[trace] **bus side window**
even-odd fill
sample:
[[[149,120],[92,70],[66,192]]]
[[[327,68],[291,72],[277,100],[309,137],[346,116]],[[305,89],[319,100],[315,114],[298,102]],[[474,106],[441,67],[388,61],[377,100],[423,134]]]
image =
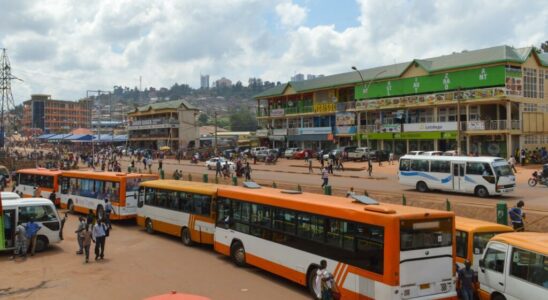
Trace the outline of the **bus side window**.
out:
[[[408,159],[404,159],[400,160],[400,171],[410,171],[410,160]]]

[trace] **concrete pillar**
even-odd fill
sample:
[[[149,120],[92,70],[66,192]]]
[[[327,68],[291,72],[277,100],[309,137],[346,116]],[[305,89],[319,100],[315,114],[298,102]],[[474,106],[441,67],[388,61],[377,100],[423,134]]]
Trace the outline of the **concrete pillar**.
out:
[[[358,147],[361,147],[361,116],[361,112],[358,112],[357,115],[357,123],[356,121],[357,126],[356,135],[357,137]]]
[[[468,153],[470,153],[470,136],[466,136],[466,148]],[[467,153],[466,154],[462,153],[459,153],[459,155],[466,155]]]
[[[436,106],[434,107],[433,108],[433,122],[438,122],[438,107]]]
[[[512,128],[511,121],[512,123],[511,114],[511,101],[507,101],[506,104],[506,128],[507,130],[511,130]]]
[[[497,102],[496,107],[496,118],[497,122],[499,120],[501,120],[500,115],[500,106]]]
[[[509,132],[506,136],[506,144],[507,152],[506,159],[509,159],[511,155],[513,155],[512,135]]]
[[[380,142],[379,147],[380,150],[384,150],[384,140],[379,140],[379,144]]]
[[[469,122],[470,120],[470,105],[468,104],[465,105],[466,115],[466,122]]]
[[[406,153],[409,153],[410,151],[410,144],[408,138],[406,141]]]
[[[438,151],[438,147],[439,141],[438,139],[435,139],[433,143],[434,143],[434,151]]]

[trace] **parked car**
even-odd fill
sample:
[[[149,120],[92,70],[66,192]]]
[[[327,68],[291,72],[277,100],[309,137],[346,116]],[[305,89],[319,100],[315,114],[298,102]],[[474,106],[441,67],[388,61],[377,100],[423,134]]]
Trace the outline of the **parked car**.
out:
[[[330,151],[324,154],[323,155],[324,160],[330,159],[328,158],[331,156],[336,156],[334,157],[338,158],[342,157],[342,150],[343,149],[339,148]]]
[[[442,156],[443,152],[441,151],[427,151],[422,153],[419,155],[428,156]]]
[[[368,159],[371,155],[371,149],[367,147],[357,147],[359,148],[356,148],[352,151],[348,152],[348,156],[347,156],[349,160],[360,160],[364,161]]]
[[[276,157],[278,157],[278,151],[275,149],[269,149],[267,150],[262,150],[258,152],[257,153],[256,155],[257,161],[265,161],[267,157],[271,156]]]
[[[457,156],[458,154],[459,153],[455,150],[449,150],[451,151],[447,151],[443,152],[443,156]]]
[[[308,158],[312,158],[315,157],[316,153],[311,149],[305,149],[298,151],[294,152],[292,158],[295,159],[304,159],[305,157],[305,153],[308,153]]]
[[[284,156],[287,160],[288,159],[292,158],[294,152],[301,151],[302,149],[295,147],[291,148],[289,148],[284,152]]]
[[[266,147],[253,147],[255,148],[251,148],[250,152],[252,156],[255,156],[256,155],[258,151],[264,150],[268,150],[268,148]]]
[[[221,161],[221,165],[224,166],[227,161],[229,165],[229,167],[233,172],[235,169],[235,165],[233,162],[229,161],[222,157],[215,157],[210,159],[205,162],[205,165],[208,170],[215,170],[216,168],[217,161],[219,160]]]

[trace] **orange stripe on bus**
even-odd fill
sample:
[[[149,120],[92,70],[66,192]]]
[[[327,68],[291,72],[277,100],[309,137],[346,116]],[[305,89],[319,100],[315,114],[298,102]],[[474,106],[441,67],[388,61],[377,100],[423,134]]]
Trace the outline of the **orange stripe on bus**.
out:
[[[214,245],[214,250],[218,252],[219,253],[223,254],[227,256],[230,256],[230,250],[229,246],[227,246],[221,243],[217,242],[215,242]]]
[[[338,262],[333,273],[335,278],[336,276],[337,278],[337,273],[338,273],[341,266],[341,264],[342,263]]]
[[[267,260],[249,253],[246,253],[246,262],[251,265],[255,266],[290,280],[298,283],[302,285],[306,285],[306,275],[302,273],[287,267]]]

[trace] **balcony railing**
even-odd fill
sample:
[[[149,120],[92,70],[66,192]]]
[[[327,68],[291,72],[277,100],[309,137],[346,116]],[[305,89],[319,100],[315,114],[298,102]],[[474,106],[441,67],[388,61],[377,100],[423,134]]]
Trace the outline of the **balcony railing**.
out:
[[[475,121],[464,122],[465,126],[464,130],[471,131],[495,130],[508,130],[508,124],[507,120],[481,120]],[[521,125],[519,120],[511,120],[510,125],[510,130],[517,130],[521,129]]]

